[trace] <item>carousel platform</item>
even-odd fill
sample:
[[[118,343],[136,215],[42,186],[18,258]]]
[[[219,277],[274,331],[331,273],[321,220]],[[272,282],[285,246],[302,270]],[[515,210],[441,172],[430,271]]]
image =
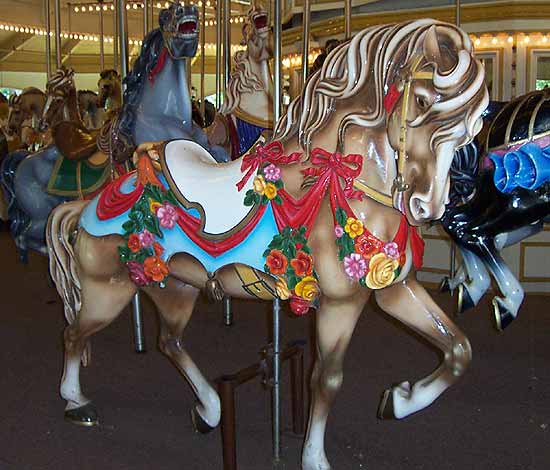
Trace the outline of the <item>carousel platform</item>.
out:
[[[32,255],[28,266],[18,265],[12,240],[4,233],[0,234],[2,261],[1,280],[0,373],[0,470],[211,470],[223,469],[219,430],[205,436],[195,434],[188,415],[195,398],[184,380],[156,347],[157,324],[152,305],[144,301],[147,354],[135,355],[129,311],[93,339],[92,365],[81,373],[83,389],[99,408],[101,426],[83,429],[63,421],[64,403],[57,392],[62,371],[62,331],[65,325],[60,298],[48,282],[46,259]],[[381,392],[395,381],[414,380],[430,372],[437,364],[437,353],[421,340],[390,321],[370,302],[355,332],[345,364],[344,386],[330,415],[326,449],[335,470],[456,470],[460,469],[547,470],[550,463],[550,313],[547,296],[528,296],[515,323],[500,335],[492,328],[488,299],[457,321],[471,340],[475,360],[462,381],[448,391],[430,408],[401,422],[377,421],[376,412]],[[269,305],[253,302],[234,302],[235,325],[229,328],[223,325],[221,307],[201,299],[184,337],[188,350],[209,379],[238,370],[255,361],[266,337]],[[239,470],[271,469],[270,397],[256,381],[239,388],[237,399],[237,449]],[[288,369],[283,370],[283,460],[278,468],[298,469],[302,439],[291,433]],[[286,316],[282,320],[283,341],[307,338],[311,319]],[[454,301],[446,295],[433,293],[437,301],[449,313]]]

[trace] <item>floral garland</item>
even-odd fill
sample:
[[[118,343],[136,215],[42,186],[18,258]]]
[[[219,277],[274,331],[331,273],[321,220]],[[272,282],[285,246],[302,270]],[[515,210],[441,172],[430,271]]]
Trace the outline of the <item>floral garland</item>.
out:
[[[253,189],[248,190],[243,201],[245,206],[252,206],[259,203],[265,205],[272,201],[277,204],[282,204],[282,200],[277,191],[283,188],[283,183],[281,179],[281,171],[279,167],[273,164],[270,164],[260,169],[253,182]]]
[[[400,252],[398,244],[394,241],[386,243],[382,242],[368,231],[360,220],[348,216],[345,210],[337,208],[335,212],[336,223],[334,231],[339,252],[339,260],[343,262],[346,275],[351,279],[371,289],[380,289],[388,286],[398,277],[405,262],[405,252]]]
[[[131,280],[138,286],[144,286],[156,283],[163,288],[165,280],[169,273],[168,265],[161,257],[165,250],[157,240],[164,237],[160,228],[173,229],[178,219],[178,214],[176,210],[177,200],[170,190],[165,190],[157,185],[146,183],[143,192],[138,201],[134,204],[129,213],[129,219],[122,226],[126,243],[118,248],[121,261],[125,263],[128,269]]]
[[[277,277],[276,286],[276,292],[279,298],[283,300],[290,299],[291,310],[297,315],[305,315],[311,307],[317,303],[319,294],[318,278],[314,268],[313,258],[305,236],[307,227],[303,226],[294,230],[286,226],[283,231],[274,237],[263,255],[266,259],[265,271]]]

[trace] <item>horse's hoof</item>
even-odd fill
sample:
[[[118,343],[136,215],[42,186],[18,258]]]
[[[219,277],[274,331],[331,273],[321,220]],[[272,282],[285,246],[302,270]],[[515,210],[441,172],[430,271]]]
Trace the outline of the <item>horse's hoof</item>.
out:
[[[439,291],[442,293],[450,292],[451,288],[450,287],[450,282],[448,277],[444,277],[441,281],[441,282],[439,286]]]
[[[458,314],[461,314],[475,306],[475,304],[472,299],[468,291],[462,283],[458,287],[458,305],[457,310]]]
[[[92,402],[80,407],[65,411],[64,417],[66,421],[79,425],[88,427],[95,426],[99,424],[98,414],[96,409]]]
[[[492,302],[495,321],[497,330],[502,331],[511,324],[515,318],[513,315],[505,306],[498,302],[497,298],[493,298]]]
[[[214,430],[215,428],[209,425],[202,417],[198,412],[196,406],[191,409],[191,418],[195,431],[200,434],[207,434]]]
[[[378,412],[378,418],[385,420],[396,419],[394,412],[393,395],[393,389],[387,389],[383,394],[379,407]]]

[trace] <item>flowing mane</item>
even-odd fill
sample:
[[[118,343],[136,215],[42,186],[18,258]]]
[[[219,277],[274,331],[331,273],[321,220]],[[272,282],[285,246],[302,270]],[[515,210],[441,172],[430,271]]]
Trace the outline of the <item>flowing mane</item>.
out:
[[[436,113],[444,112],[447,123],[432,138],[432,146],[453,135],[458,119],[449,124],[449,119],[463,117],[464,110],[468,108],[471,115],[467,115],[467,133],[464,144],[474,136],[475,120],[469,118],[478,108],[465,105],[475,99],[481,102],[484,92],[482,66],[479,61],[471,59],[472,46],[468,35],[455,26],[430,19],[425,19],[398,24],[374,26],[358,33],[350,40],[334,49],[328,56],[321,69],[313,75],[302,92],[290,105],[285,116],[279,121],[273,139],[285,141],[297,135],[301,147],[309,154],[312,139],[316,131],[323,128],[330,118],[335,107],[335,101],[352,98],[360,93],[367,84],[372,88],[372,106],[367,112],[350,114],[343,118],[339,128],[339,142],[341,146],[346,128],[352,124],[368,127],[380,126],[386,118],[383,100],[390,87],[398,78],[403,69],[418,55],[424,56],[424,44],[426,35],[431,28],[444,32],[452,43],[442,45],[458,51],[458,62],[452,70],[439,70],[442,65],[426,57],[427,61],[434,67],[433,84],[442,97],[428,111],[413,122],[411,126],[419,125]]]
[[[227,91],[220,112],[226,114],[231,113],[240,103],[240,96],[244,93],[252,93],[256,91],[262,91],[265,87],[258,76],[252,72],[249,61],[248,50],[243,51],[237,51],[234,56],[234,69],[231,75]]]
[[[155,67],[164,43],[161,30],[158,28],[149,33],[144,39],[140,54],[135,63],[131,71],[123,81],[126,87],[123,97],[123,104],[119,116],[119,127],[118,131],[125,135],[127,139],[131,139],[136,115],[136,109],[149,72]]]

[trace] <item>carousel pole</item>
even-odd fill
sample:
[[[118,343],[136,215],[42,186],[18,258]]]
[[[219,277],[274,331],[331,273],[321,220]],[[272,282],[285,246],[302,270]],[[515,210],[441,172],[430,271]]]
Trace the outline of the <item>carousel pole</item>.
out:
[[[113,66],[115,70],[119,69],[118,46],[118,39],[119,35],[118,28],[118,22],[117,15],[118,7],[115,3],[115,9],[111,11],[113,11]]]
[[[47,79],[49,80],[52,72],[51,67],[51,41],[50,37],[51,31],[50,8],[50,0],[45,0],[44,4],[45,10],[44,14],[45,14],[46,31],[45,42],[46,66]]]
[[[207,1],[203,0],[202,5],[201,35],[201,45],[200,80],[200,111],[202,115],[204,120],[206,119],[205,109],[205,51],[206,29],[206,2]]]
[[[60,0],[55,0],[54,7],[54,17],[55,39],[56,66],[57,69],[60,69],[62,64],[61,49],[61,9]]]
[[[221,39],[223,33],[222,26],[222,9],[221,0],[217,0],[216,5],[216,62],[215,67],[216,99],[216,109],[219,109],[221,105],[221,84],[222,62],[222,51],[220,47]]]
[[[344,6],[345,26],[345,39],[347,40],[351,38],[352,26],[352,0],[345,0]]]
[[[281,411],[280,384],[281,353],[280,346],[280,320],[281,302],[278,298],[273,300],[273,376],[272,409],[273,457],[276,462],[280,459]],[[274,13],[273,17],[274,25],[273,31],[274,47],[274,92],[273,97],[274,129],[281,116],[281,86],[282,76],[281,63],[282,55],[281,51],[282,45],[282,20],[281,16],[282,4],[281,0],[274,0]],[[307,57],[304,59],[307,65]]]
[[[224,34],[223,45],[224,76],[223,89],[224,95],[225,97],[228,86],[230,76],[231,58],[231,25],[230,21],[231,15],[231,9],[230,0],[224,0],[223,15],[223,30]]]
[[[454,279],[456,272],[456,244],[451,241],[450,261],[449,272],[449,277],[451,280]],[[455,0],[455,22],[457,27],[460,27],[460,0]],[[454,295],[454,289],[449,285],[451,297]]]
[[[303,36],[302,59],[302,87],[304,87],[307,81],[308,71],[308,64],[310,41],[310,22],[311,0],[304,0],[303,15]]]
[[[143,3],[143,29],[144,27],[143,37],[145,38],[150,29],[149,14],[149,0],[144,0]]]
[[[104,43],[104,25],[103,4],[103,0],[100,0],[99,21],[99,32],[100,54],[100,68],[102,72],[105,68],[105,64]]]

